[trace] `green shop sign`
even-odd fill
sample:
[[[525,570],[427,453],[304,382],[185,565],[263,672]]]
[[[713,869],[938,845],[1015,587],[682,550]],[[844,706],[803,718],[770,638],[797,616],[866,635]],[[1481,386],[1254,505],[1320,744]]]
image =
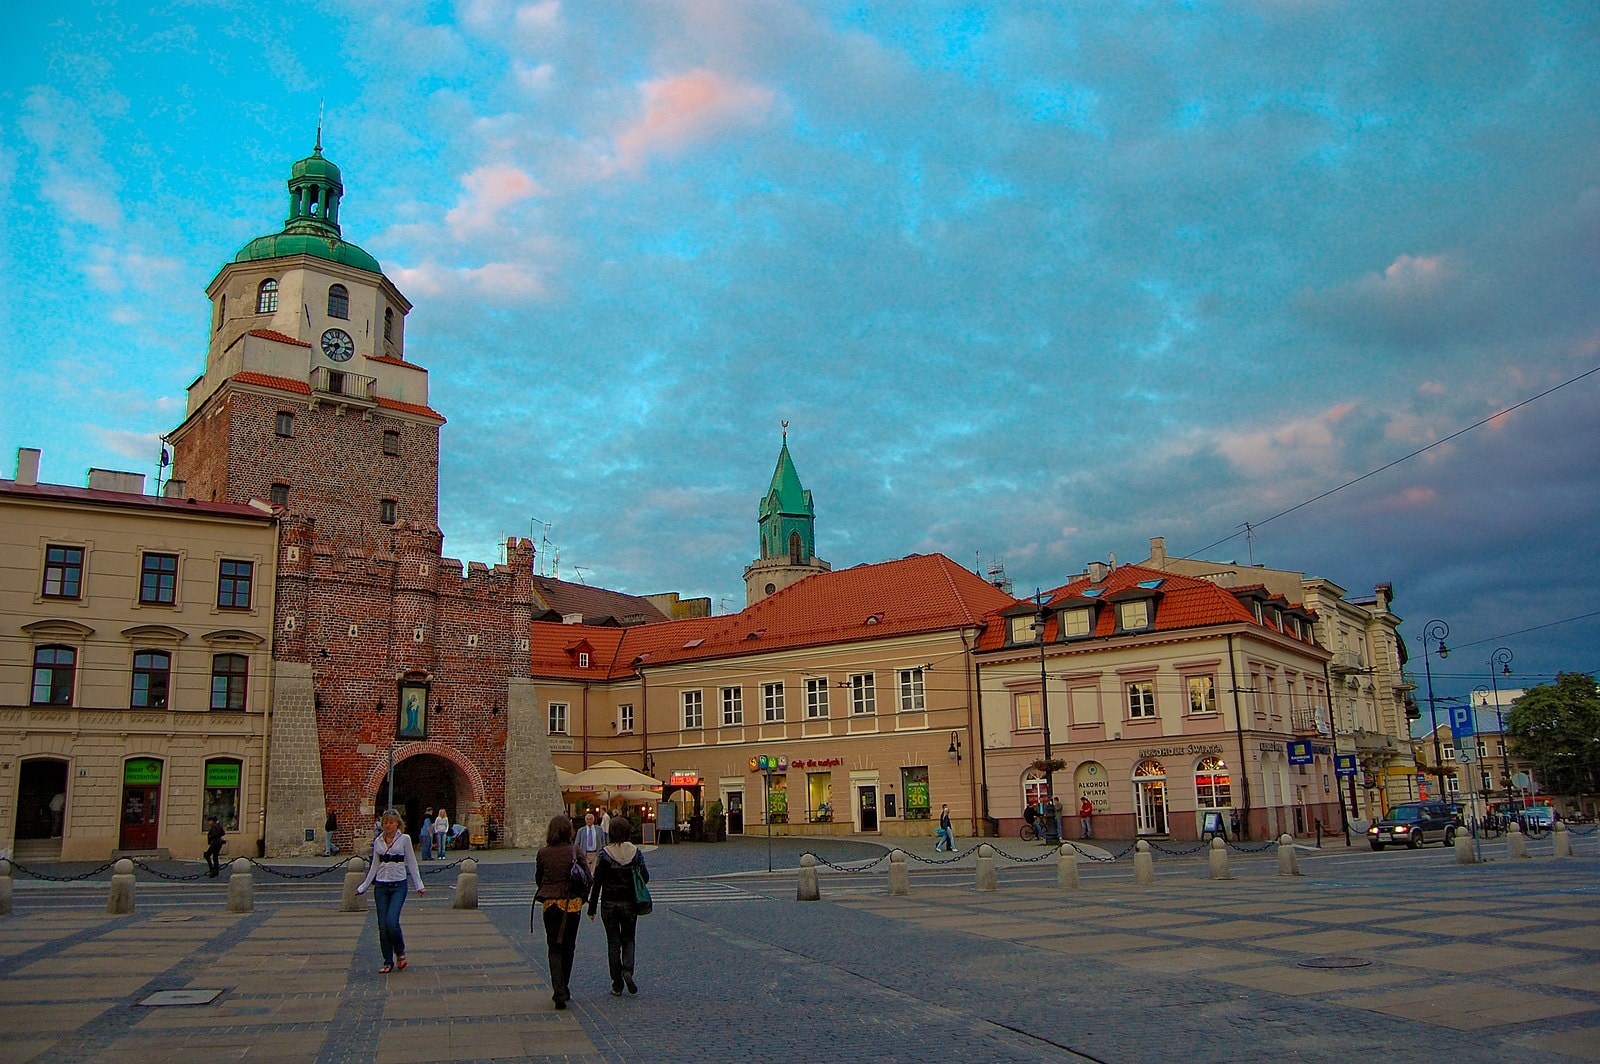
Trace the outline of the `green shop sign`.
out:
[[[128,760],[125,764],[124,779],[125,784],[160,784],[162,779],[162,762],[156,759],[146,758]]]
[[[205,765],[205,788],[237,788],[240,782],[241,772],[241,764],[234,762],[213,762]]]

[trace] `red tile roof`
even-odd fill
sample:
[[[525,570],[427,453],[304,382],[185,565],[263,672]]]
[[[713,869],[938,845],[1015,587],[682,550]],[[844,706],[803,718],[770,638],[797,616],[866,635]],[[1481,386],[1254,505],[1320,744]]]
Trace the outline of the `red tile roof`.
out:
[[[13,480],[0,480],[0,495],[46,499],[53,501],[190,513],[202,513],[213,516],[250,519],[269,523],[276,519],[273,513],[253,506],[228,503],[204,502],[198,500],[50,484],[20,485]]]
[[[370,356],[369,361],[402,367],[422,372],[427,372],[424,368],[418,365],[407,362],[401,359],[388,356]]]
[[[271,329],[253,329],[247,331],[247,335],[261,338],[281,343],[310,348],[312,344]]]
[[[249,372],[239,372],[230,379],[239,383],[270,387],[299,394],[309,395],[311,391],[309,383],[271,375]]]
[[[381,408],[398,410],[416,415],[434,418],[442,422],[446,420],[443,416],[425,405],[416,404],[380,397],[375,397],[376,404]]]
[[[536,575],[533,579],[536,608],[560,616],[544,618],[552,621],[573,614],[581,615],[584,623],[589,625],[659,623],[669,619],[648,599],[606,589]]]
[[[1112,603],[1150,595],[1156,599],[1153,631],[1166,632],[1215,625],[1245,624],[1277,631],[1272,626],[1258,624],[1253,611],[1238,598],[1239,589],[1224,589],[1206,580],[1133,565],[1123,565],[1112,571],[1098,585],[1085,576],[1048,592],[1046,602],[1055,605],[1081,605],[1100,601],[1108,604],[1096,611],[1094,638],[1116,635],[1116,611]],[[1007,642],[1006,625],[994,622],[979,640],[977,650],[1003,649]],[[1059,640],[1059,615],[1053,611],[1044,635],[1049,643]],[[1139,588],[1140,583],[1156,582],[1154,588]],[[1085,591],[1097,591],[1094,596],[1085,596]]]
[[[812,575],[735,614],[637,626],[622,629],[534,623],[534,675],[615,679],[631,675],[633,661],[642,658],[651,666],[979,627],[985,617],[1019,601],[941,555],[922,555]],[[596,648],[595,670],[576,670],[565,650],[578,638],[588,638]]]

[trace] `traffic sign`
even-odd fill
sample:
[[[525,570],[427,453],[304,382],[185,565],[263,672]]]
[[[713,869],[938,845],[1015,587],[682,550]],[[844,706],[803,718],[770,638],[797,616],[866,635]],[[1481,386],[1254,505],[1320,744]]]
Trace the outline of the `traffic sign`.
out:
[[[1464,737],[1472,737],[1475,733],[1475,723],[1473,717],[1473,712],[1470,706],[1453,706],[1449,708],[1451,733],[1458,741]]]

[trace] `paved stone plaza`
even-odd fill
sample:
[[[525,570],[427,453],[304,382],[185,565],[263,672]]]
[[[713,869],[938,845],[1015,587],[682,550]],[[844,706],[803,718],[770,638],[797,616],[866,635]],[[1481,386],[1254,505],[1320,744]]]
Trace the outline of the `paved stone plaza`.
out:
[[[938,866],[913,859],[910,897],[888,896],[883,862],[858,875],[824,869],[821,903],[796,903],[793,871],[767,876],[764,839],[652,850],[657,910],[640,921],[639,997],[610,997],[600,925],[583,922],[570,1012],[554,1012],[544,976],[542,935],[528,934],[530,854],[494,853],[482,864],[479,910],[450,908],[454,869],[433,866],[428,896],[407,902],[408,971],[380,977],[373,916],[338,912],[338,875],[281,882],[257,872],[256,912],[226,915],[221,883],[141,881],[134,916],[104,916],[105,884],[17,883],[15,913],[0,920],[0,1060],[167,1062],[186,1059],[304,1061],[883,1059],[1052,1060],[1600,1060],[1600,861],[1594,836],[1578,839],[1578,857],[1511,862],[1491,845],[1488,865],[1457,867],[1449,850],[1374,853],[1342,847],[1303,857],[1303,877],[1277,877],[1273,855],[1233,855],[1234,880],[1212,883],[1200,858],[1159,856],[1156,886],[1134,887],[1129,862],[1084,863],[1081,890],[1058,889],[1053,862],[999,861],[1000,890],[976,892],[972,856]],[[869,843],[778,840],[774,867],[792,869],[805,848],[841,865],[883,852]],[[140,1006],[152,992],[184,988],[223,991],[208,1005]],[[1015,857],[1038,857],[1044,850],[1010,844]]]

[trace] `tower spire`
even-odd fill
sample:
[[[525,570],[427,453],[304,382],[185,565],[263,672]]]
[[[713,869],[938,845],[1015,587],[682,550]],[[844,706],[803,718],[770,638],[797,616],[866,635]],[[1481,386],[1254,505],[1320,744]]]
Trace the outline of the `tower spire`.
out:
[[[314,154],[320,155],[322,148],[321,138],[324,121],[325,101],[319,101],[319,112],[314,149]]]

